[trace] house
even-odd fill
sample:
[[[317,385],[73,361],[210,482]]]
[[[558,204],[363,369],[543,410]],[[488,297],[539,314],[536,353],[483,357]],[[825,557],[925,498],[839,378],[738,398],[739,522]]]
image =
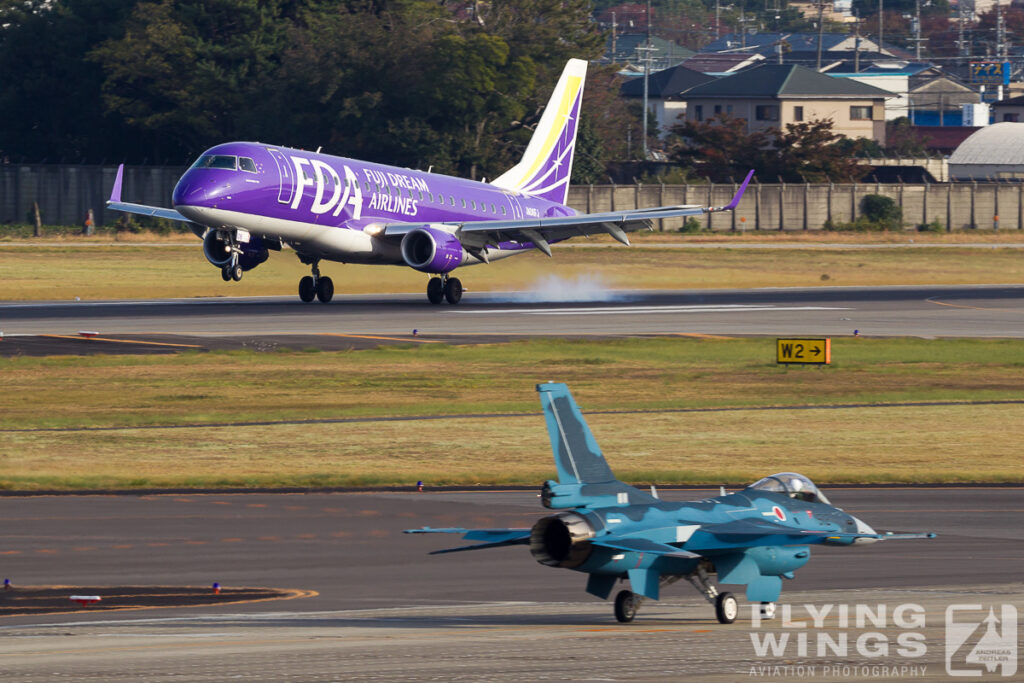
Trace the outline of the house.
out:
[[[648,39],[646,33],[628,33],[619,35],[610,34],[606,46],[605,61],[612,63],[629,63],[642,65],[648,53],[646,49]],[[654,71],[672,67],[695,55],[694,51],[667,40],[651,36],[651,48],[650,55],[651,61],[650,70]]]
[[[682,99],[682,95],[694,87],[714,80],[716,78],[680,65],[651,74],[648,79],[648,107],[656,116],[659,135],[663,136],[675,125],[682,122],[685,117],[686,102]],[[629,98],[643,98],[643,76],[626,82],[620,87],[620,95]]]
[[[682,65],[689,69],[711,75],[723,75],[736,72],[763,62],[765,58],[759,54],[733,53],[699,53],[685,60]]]
[[[715,40],[703,48],[703,52],[739,51],[760,54],[769,60],[777,59],[780,47],[783,54],[783,60],[787,61],[787,53],[798,53],[817,56],[818,40],[818,33],[771,33],[739,34],[734,33]],[[822,46],[823,60],[835,53],[845,53],[849,55],[858,49],[867,52],[879,52],[891,57],[893,53],[890,47],[880,48],[876,42],[863,36],[858,37],[853,34],[825,33],[822,37]]]
[[[885,114],[887,121],[908,116],[916,125],[958,125],[961,121],[962,104],[975,104],[980,100],[977,92],[933,64],[900,60],[878,60],[868,63],[861,61],[856,65],[849,59],[829,65],[823,71],[834,77],[851,79],[889,91],[894,96],[886,101]]]
[[[884,90],[849,79],[833,78],[802,66],[766,64],[696,86],[681,96],[687,103],[686,121],[705,121],[720,113],[747,120],[747,132],[772,128],[784,128],[787,124],[818,119],[831,119],[834,132],[850,137],[868,138],[885,145],[885,101],[893,95]]]
[[[993,116],[994,122],[1015,122],[1024,123],[1024,95],[1022,95],[994,102],[990,105],[993,112]]]

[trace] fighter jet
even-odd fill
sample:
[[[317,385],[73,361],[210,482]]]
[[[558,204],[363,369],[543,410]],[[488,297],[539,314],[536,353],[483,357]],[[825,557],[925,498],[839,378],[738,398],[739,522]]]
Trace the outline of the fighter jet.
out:
[[[525,544],[540,564],[587,573],[586,592],[607,600],[618,581],[628,579],[631,589],[617,592],[613,610],[619,622],[632,622],[644,599],[659,600],[661,588],[684,578],[714,606],[716,618],[725,625],[736,621],[740,606],[734,594],[719,590],[711,577],[717,576],[717,583],[746,585],[746,600],[759,604],[762,618],[773,618],[784,578],[793,578],[794,572],[809,561],[812,545],[851,546],[898,539],[934,538],[934,533],[879,533],[861,520],[832,505],[811,479],[789,471],[768,476],[737,492],[693,502],[660,501],[653,486],[649,493],[616,480],[566,384],[546,383],[538,386],[559,480],[544,482],[540,496],[544,507],[565,511],[541,518],[530,528],[471,529],[425,527],[404,532],[460,534],[477,544],[435,551],[431,555]]]

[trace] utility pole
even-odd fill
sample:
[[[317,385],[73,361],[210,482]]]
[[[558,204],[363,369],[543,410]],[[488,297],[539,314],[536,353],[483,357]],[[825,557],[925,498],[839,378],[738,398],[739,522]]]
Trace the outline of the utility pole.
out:
[[[818,19],[817,17],[818,27],[817,55],[816,70],[820,72],[822,64],[823,34],[823,12],[825,4],[825,0],[819,0],[818,5]]]
[[[644,63],[644,81],[643,96],[642,119],[642,138],[643,160],[647,161],[649,157],[648,144],[648,114],[649,82],[651,55],[652,48],[651,43],[651,0],[647,0],[646,16],[647,22],[647,34]]]
[[[1007,42],[1006,35],[1005,20],[999,0],[996,0],[997,23],[996,44],[996,55],[1005,58],[1007,55]]]
[[[855,10],[855,38],[854,65],[855,73],[859,73],[860,59],[859,57],[860,53],[860,47],[859,14]]]
[[[715,37],[717,41],[720,37],[720,0],[715,0]]]
[[[915,5],[915,17],[913,23],[914,38],[912,39],[915,44],[915,59],[920,62],[921,56],[921,43],[926,40],[928,40],[921,37],[922,26],[921,23],[921,4],[920,0],[916,0]]]
[[[960,1],[958,8],[958,39],[957,43],[958,49],[958,54],[961,60],[969,55],[969,53],[965,39],[965,11],[964,3]]]
[[[884,0],[879,0],[879,20],[878,43],[878,50],[881,54],[883,50],[884,34]]]
[[[616,17],[615,12],[612,12],[611,31],[612,31],[611,38],[611,47],[612,61],[614,64],[615,59],[617,44],[617,30]]]

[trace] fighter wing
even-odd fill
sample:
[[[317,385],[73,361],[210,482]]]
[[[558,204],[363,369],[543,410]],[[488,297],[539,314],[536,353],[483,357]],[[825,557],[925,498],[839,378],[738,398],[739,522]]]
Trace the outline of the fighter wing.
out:
[[[184,216],[175,210],[170,208],[149,206],[121,201],[123,180],[124,164],[120,164],[118,169],[110,198],[106,204],[108,208],[122,212],[156,217],[185,222],[192,222]]]
[[[578,236],[608,234],[628,247],[629,243],[626,233],[651,228],[656,219],[690,216],[735,209],[755,171],[750,171],[730,203],[721,207],[705,207],[697,205],[681,205],[554,217],[516,219],[512,220],[478,221],[451,224],[455,229],[454,233],[461,243],[475,254],[477,249],[485,257],[484,247],[506,241],[514,241],[522,244],[529,243],[551,257],[550,243]],[[417,228],[417,223],[386,224],[383,233],[385,237],[397,237]]]
[[[514,545],[524,545],[529,543],[531,529],[518,528],[478,529],[456,528],[438,528],[425,527],[418,529],[405,530],[404,533],[411,534],[439,533],[454,534],[462,534],[465,540],[485,541],[484,543],[445,549],[430,552],[429,554],[441,554]]]

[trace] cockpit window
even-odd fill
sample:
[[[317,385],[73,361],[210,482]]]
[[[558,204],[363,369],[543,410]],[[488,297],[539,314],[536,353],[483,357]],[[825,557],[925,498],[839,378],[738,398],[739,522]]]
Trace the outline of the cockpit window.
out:
[[[252,173],[257,173],[257,169],[254,160],[250,158],[244,157],[239,157],[239,166],[240,170]]]
[[[236,170],[237,164],[237,157],[228,155],[203,155],[193,166],[193,168],[206,168],[232,170]]]
[[[830,504],[827,498],[815,485],[810,479],[798,473],[784,472],[766,477],[752,484],[747,488],[763,491],[788,495],[792,498],[803,501]]]

